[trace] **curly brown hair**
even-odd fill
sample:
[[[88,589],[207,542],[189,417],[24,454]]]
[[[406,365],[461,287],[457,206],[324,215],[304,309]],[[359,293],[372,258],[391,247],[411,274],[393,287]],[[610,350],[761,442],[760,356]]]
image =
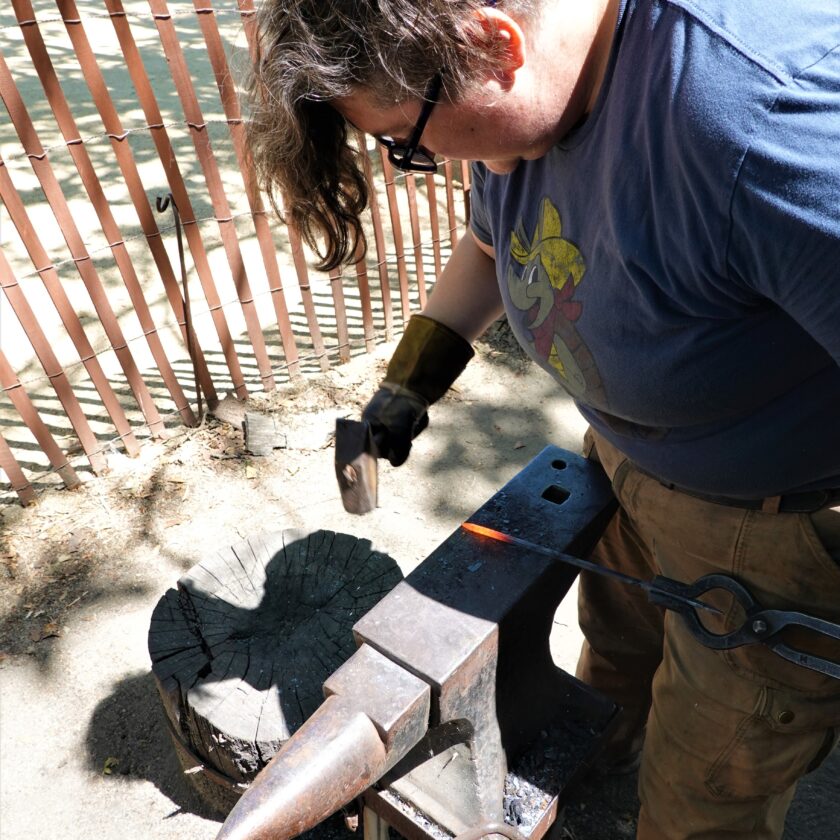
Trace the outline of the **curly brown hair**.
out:
[[[329,103],[364,87],[384,106],[423,96],[430,79],[443,70],[443,99],[454,101],[468,85],[492,69],[498,58],[488,48],[474,11],[491,4],[480,0],[264,0],[258,11],[255,58],[247,84],[249,111],[249,144],[257,176],[275,211],[297,227],[321,260],[319,268],[327,271],[351,259],[364,239],[360,218],[369,198],[360,151],[348,142],[348,124]],[[526,15],[540,0],[506,0],[505,7]]]

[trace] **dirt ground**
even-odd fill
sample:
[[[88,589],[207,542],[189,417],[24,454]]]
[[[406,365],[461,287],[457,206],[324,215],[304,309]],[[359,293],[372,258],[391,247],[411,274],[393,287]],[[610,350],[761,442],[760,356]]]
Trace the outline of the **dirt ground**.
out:
[[[584,423],[553,383],[513,352],[502,337],[485,345],[451,394],[432,412],[432,428],[416,442],[412,459],[401,469],[381,468],[380,508],[365,518],[353,518],[342,510],[333,475],[331,433],[336,415],[356,415],[379,378],[392,345],[269,397],[254,398],[254,409],[274,412],[287,436],[287,446],[265,459],[245,455],[240,430],[211,418],[198,430],[177,429],[167,442],[146,444],[138,460],[111,454],[112,473],[89,481],[80,492],[47,491],[35,508],[4,507],[0,564],[3,621],[0,627],[0,838],[21,838],[211,840],[221,822],[199,799],[175,757],[150,671],[146,640],[150,615],[160,595],[205,554],[257,533],[291,528],[326,528],[369,539],[408,572],[549,442],[577,450]],[[590,782],[568,808],[561,838],[609,840],[634,836],[634,778]],[[835,840],[840,834],[840,757],[836,754],[801,787],[790,816],[786,839]],[[551,644],[557,663],[572,671],[580,642],[571,592],[558,610]]]

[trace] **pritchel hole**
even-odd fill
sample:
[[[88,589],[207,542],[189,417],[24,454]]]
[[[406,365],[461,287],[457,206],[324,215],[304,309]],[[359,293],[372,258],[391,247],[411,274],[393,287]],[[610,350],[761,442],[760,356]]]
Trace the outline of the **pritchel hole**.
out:
[[[568,463],[560,459],[552,461],[552,467],[559,470],[565,469]]]
[[[569,491],[558,485],[550,485],[543,493],[541,497],[555,504],[562,505],[571,495]]]

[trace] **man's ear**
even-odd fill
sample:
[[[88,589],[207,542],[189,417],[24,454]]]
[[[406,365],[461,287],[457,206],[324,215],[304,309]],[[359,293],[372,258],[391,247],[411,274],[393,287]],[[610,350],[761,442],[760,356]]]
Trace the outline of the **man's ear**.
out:
[[[504,84],[511,84],[517,70],[523,66],[526,54],[524,33],[518,22],[504,12],[494,7],[486,6],[474,12],[476,40],[486,47],[488,55],[494,58],[495,78]]]

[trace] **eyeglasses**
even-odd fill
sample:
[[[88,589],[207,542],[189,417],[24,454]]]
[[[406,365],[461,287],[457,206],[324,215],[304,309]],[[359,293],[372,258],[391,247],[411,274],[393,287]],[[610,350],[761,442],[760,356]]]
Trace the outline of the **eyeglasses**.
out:
[[[442,78],[440,72],[431,79],[424,95],[423,105],[416,123],[408,140],[404,143],[397,142],[392,137],[381,136],[377,137],[378,142],[388,150],[388,159],[391,164],[402,171],[426,173],[437,171],[437,165],[432,154],[420,145],[420,140],[431,113],[438,101],[442,86]]]

